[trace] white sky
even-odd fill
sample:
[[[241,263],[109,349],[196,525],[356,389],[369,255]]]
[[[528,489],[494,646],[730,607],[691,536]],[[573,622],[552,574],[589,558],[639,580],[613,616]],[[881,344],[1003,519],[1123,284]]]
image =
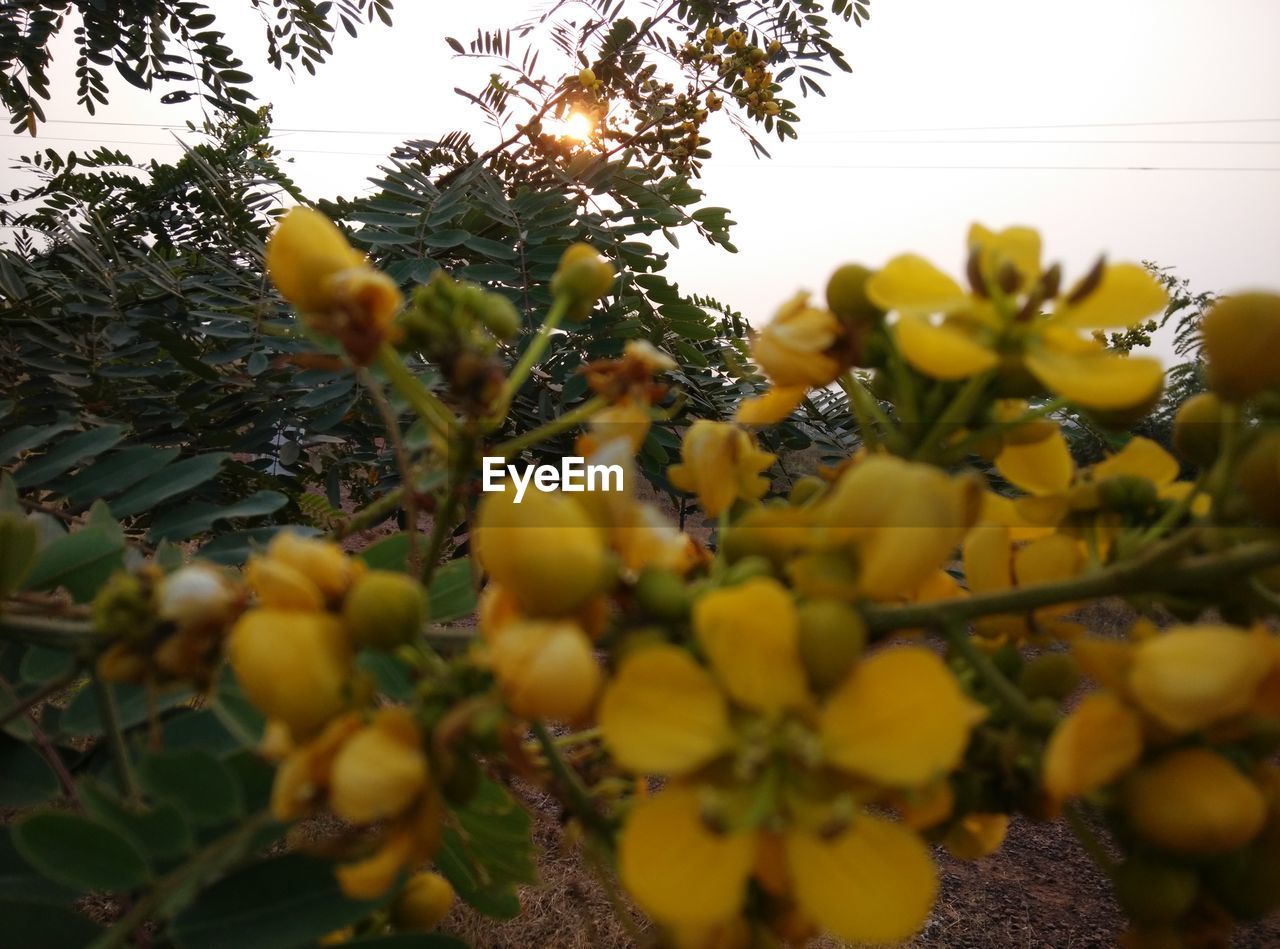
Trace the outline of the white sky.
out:
[[[773,145],[773,161],[757,161],[727,125],[712,127],[715,153],[703,180],[709,202],[731,208],[738,256],[701,244],[691,232],[673,256],[671,270],[687,291],[714,294],[760,323],[797,288],[820,290],[829,271],[847,259],[877,265],[900,251],[917,251],[959,274],[967,225],[977,218],[992,227],[1024,222],[1041,228],[1049,257],[1064,261],[1068,279],[1084,271],[1100,250],[1117,260],[1145,258],[1176,267],[1198,289],[1280,288],[1280,0],[1077,0],[1071,4],[1012,0],[874,0],[870,25],[839,31],[855,73],[827,81],[828,98],[802,101],[801,141]],[[382,155],[407,134],[428,137],[479,122],[476,110],[451,92],[455,84],[473,88],[489,66],[455,58],[442,38],[517,23],[542,5],[481,0],[461,4],[398,0],[394,28],[367,26],[356,41],[339,32],[334,55],[315,78],[274,73],[259,54],[261,21],[227,3],[232,46],[244,56],[260,100],[274,103],[278,145],[293,159],[291,174],[313,198],[364,190]],[[110,105],[91,120],[75,106],[69,30],[58,41],[53,100],[37,141],[10,135],[0,147],[0,186],[7,190],[22,180],[9,166],[37,144],[64,151],[109,142],[141,159],[179,155],[170,132],[152,125],[200,118],[197,105],[165,106],[113,76]]]

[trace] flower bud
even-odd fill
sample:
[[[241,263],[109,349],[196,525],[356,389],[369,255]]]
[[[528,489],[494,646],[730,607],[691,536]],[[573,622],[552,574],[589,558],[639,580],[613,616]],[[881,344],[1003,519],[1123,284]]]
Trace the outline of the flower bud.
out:
[[[1141,768],[1128,778],[1122,789],[1122,805],[1131,825],[1147,842],[1172,853],[1198,855],[1225,853],[1244,845],[1262,829],[1266,814],[1265,801],[1259,789],[1221,756],[1205,748],[1188,748],[1170,753],[1151,765]]]
[[[1280,525],[1280,431],[1269,431],[1260,435],[1238,461],[1237,474],[1240,490],[1251,504],[1254,511],[1266,524]]]
[[[494,292],[484,292],[473,304],[475,311],[487,330],[498,340],[509,340],[519,331],[521,322],[519,313],[512,301],[502,294]]]
[[[513,491],[486,494],[480,504],[474,543],[477,558],[493,579],[512,594],[525,612],[539,616],[563,616],[574,612],[608,588],[615,576],[602,533],[590,520],[582,507],[566,495],[530,489],[517,505]]]
[[[251,702],[266,715],[287,724],[296,740],[313,733],[344,707],[346,687],[351,674],[350,647],[341,622],[326,614],[255,609],[242,616],[232,629],[228,642],[229,659],[239,684]]]
[[[579,83],[583,86],[589,88],[593,87],[597,81],[594,71],[589,68],[584,67],[579,71],[578,78]]]
[[[678,621],[688,616],[691,604],[689,593],[681,576],[673,571],[656,568],[645,568],[638,577],[634,589],[637,602],[646,613],[656,619],[671,622]]]
[[[1207,377],[1211,388],[1226,400],[1243,401],[1265,390],[1280,384],[1280,359],[1275,358],[1280,349],[1280,295],[1268,293],[1244,293],[1226,297],[1216,302],[1200,321],[1204,354],[1208,360]]]
[[[338,817],[360,825],[403,814],[427,786],[428,764],[421,748],[421,732],[404,709],[390,708],[382,710],[370,725],[364,727],[344,743],[334,759],[330,780],[330,807]]]
[[[356,581],[343,603],[343,619],[354,642],[359,645],[388,650],[413,640],[421,631],[426,621],[427,611],[426,593],[416,579],[396,571],[372,570]]]
[[[1060,701],[1066,698],[1076,687],[1080,680],[1080,670],[1075,660],[1068,653],[1044,653],[1028,661],[1018,674],[1018,685],[1029,698],[1046,697]]]
[[[810,682],[819,691],[829,690],[844,680],[865,648],[867,640],[867,630],[861,615],[847,604],[835,599],[812,599],[803,602],[798,606],[800,655]]]
[[[267,549],[267,557],[280,562],[296,570],[312,582],[329,599],[336,600],[345,594],[352,582],[363,569],[363,564],[348,557],[336,543],[303,536],[291,531],[284,531],[274,536]]]
[[[616,277],[615,268],[587,243],[574,243],[565,251],[551,282],[551,290],[554,296],[567,296],[570,300],[567,319],[580,320],[587,316],[596,302],[610,290]]]
[[[397,930],[430,931],[440,924],[449,913],[454,901],[455,893],[450,883],[439,873],[423,871],[412,875],[392,904],[391,915],[393,925]]]
[[[885,312],[871,302],[866,294],[865,284],[874,273],[863,265],[847,264],[838,268],[831,276],[826,287],[826,299],[828,307],[850,328],[870,327],[880,324]]]
[[[586,634],[571,621],[516,621],[504,629],[492,647],[493,666],[508,707],[518,716],[534,719],[550,719],[571,722],[583,719],[590,713],[601,683],[601,675]]]
[[[1221,437],[1222,401],[1217,395],[1207,392],[1192,397],[1183,402],[1175,415],[1172,432],[1173,447],[1185,460],[1202,467],[1212,465],[1218,454]]]
[[[156,596],[158,614],[161,619],[175,623],[180,627],[192,626],[219,627],[230,620],[236,607],[235,590],[223,575],[211,566],[200,564],[191,564],[175,571],[160,581]]]

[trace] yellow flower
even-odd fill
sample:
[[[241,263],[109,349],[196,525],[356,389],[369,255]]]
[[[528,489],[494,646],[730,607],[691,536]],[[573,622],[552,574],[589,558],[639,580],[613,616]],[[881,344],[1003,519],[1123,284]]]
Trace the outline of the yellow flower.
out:
[[[238,682],[250,701],[268,717],[285,722],[296,739],[312,735],[347,705],[347,687],[352,671],[351,646],[340,620],[325,614],[256,609],[240,617],[227,640],[230,661]]]
[[[965,539],[963,557],[966,584],[971,593],[993,593],[1017,587],[1065,580],[1079,573],[1086,561],[1079,541],[1062,534],[1049,534],[1015,546],[1013,529],[999,525],[983,524],[973,529]],[[1018,641],[1035,631],[1066,638],[1078,632],[1079,627],[1062,619],[1075,608],[1071,603],[1034,610],[1030,616],[1000,615],[985,617],[975,621],[976,632],[989,639]]]
[[[528,718],[551,719],[573,722],[584,719],[591,711],[600,685],[601,673],[593,655],[590,641],[586,634],[576,623],[565,620],[534,620],[516,619],[503,626],[493,639],[491,648],[492,664],[507,704],[515,714]]]
[[[1025,370],[1043,387],[1087,408],[1125,409],[1148,401],[1162,386],[1163,370],[1158,360],[1121,357],[1082,332],[1127,328],[1163,309],[1168,297],[1157,281],[1140,266],[1128,263],[1101,267],[1064,295],[1059,295],[1057,269],[1041,273],[1039,235],[1025,227],[995,233],[975,224],[970,232],[972,294],[918,255],[899,255],[867,281],[867,295],[878,307],[898,313],[893,338],[906,360],[919,372],[937,379],[956,380],[996,371],[1015,379]],[[1052,301],[1052,312],[1042,313],[1040,307]]]
[[[768,578],[755,578],[738,586],[711,591],[696,601],[693,610],[693,625],[696,638],[730,697],[740,705],[770,715],[803,705],[809,697],[799,650],[799,620],[791,595],[779,582]]]
[[[1218,721],[1241,714],[1251,707],[1258,687],[1270,668],[1271,655],[1265,634],[1253,634],[1229,627],[1204,625],[1172,628],[1135,646],[1129,673],[1129,690],[1141,708],[1167,728],[1177,733],[1195,731]]]
[[[751,877],[772,897],[799,908],[795,932],[815,924],[846,940],[879,942],[904,940],[923,923],[937,890],[937,877],[926,846],[911,829],[861,811],[840,782],[830,780],[831,768],[888,790],[929,787],[961,761],[971,729],[984,712],[963,696],[941,659],[922,647],[893,648],[859,660],[814,717],[820,701],[807,691],[799,651],[796,610],[786,590],[775,581],[761,578],[706,594],[695,605],[694,632],[710,667],[709,672],[678,646],[655,645],[628,656],[602,697],[599,720],[603,738],[614,759],[630,770],[673,778],[659,794],[633,804],[619,841],[619,872],[638,904],[659,922],[692,940],[731,924],[742,910]]]
[[[771,322],[758,332],[752,343],[752,357],[773,385],[772,391],[754,399],[743,401],[736,417],[742,423],[765,424],[783,419],[799,404],[808,389],[828,385],[836,379],[844,367],[844,361],[835,353],[843,339],[840,320],[832,312],[809,305],[808,293],[799,293],[782,307]]]
[[[390,333],[392,320],[404,302],[399,290],[390,278],[371,267],[362,255],[351,247],[338,229],[320,211],[296,206],[283,216],[267,244],[265,257],[268,275],[284,298],[299,308],[311,327],[338,339],[359,366],[367,364]]]
[[[330,807],[338,817],[360,825],[400,815],[416,801],[428,783],[428,764],[422,749],[422,733],[405,709],[387,708],[378,712],[371,723],[347,739],[333,759],[330,781]]]
[[[776,456],[760,450],[751,434],[734,425],[700,418],[689,427],[682,444],[682,463],[672,466],[668,472],[671,483],[679,489],[697,494],[707,516],[716,517],[738,500],[754,501],[762,497],[769,487],[768,479],[760,475],[774,463]]]
[[[1110,693],[1098,692],[1089,695],[1057,726],[1046,747],[1043,769],[1045,789],[1058,801],[1091,793],[1111,783],[1136,764],[1142,753],[1142,732],[1140,720],[1124,703]]]
[[[859,562],[858,593],[876,601],[909,598],[951,557],[976,518],[981,506],[981,486],[975,478],[951,477],[933,466],[908,462],[892,456],[876,455],[863,458],[839,478],[825,498],[813,508],[813,521],[822,528],[828,541],[852,540]]]
[[[312,583],[329,602],[340,600],[353,583],[364,571],[363,563],[347,556],[338,544],[328,541],[306,537],[291,531],[283,531],[274,536],[266,550],[266,558],[295,571]]]
[[[408,810],[373,835],[370,852],[337,867],[335,873],[343,893],[349,898],[359,900],[374,900],[384,895],[406,869],[420,864],[435,853],[441,842],[444,814],[443,801],[434,789],[428,788]]]
[[[556,492],[543,492],[531,486],[518,504],[513,489],[486,494],[480,504],[474,535],[474,548],[479,561],[492,578],[512,593],[524,611],[534,616],[560,616],[570,614],[606,589],[614,578],[603,531],[593,523],[582,506],[566,495]]]
[[[1226,853],[1244,845],[1262,830],[1266,817],[1266,802],[1258,787],[1218,754],[1206,748],[1188,748],[1169,753],[1155,763],[1139,769],[1124,784],[1122,797],[1125,813],[1137,833],[1149,842],[1172,853],[1194,855]]]

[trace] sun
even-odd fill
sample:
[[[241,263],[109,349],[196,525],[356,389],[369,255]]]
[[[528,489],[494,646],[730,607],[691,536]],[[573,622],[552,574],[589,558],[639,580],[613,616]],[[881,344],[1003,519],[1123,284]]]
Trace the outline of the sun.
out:
[[[557,137],[571,139],[582,142],[590,138],[594,129],[594,125],[591,119],[585,114],[576,110],[569,113],[564,117],[547,122],[548,131]]]

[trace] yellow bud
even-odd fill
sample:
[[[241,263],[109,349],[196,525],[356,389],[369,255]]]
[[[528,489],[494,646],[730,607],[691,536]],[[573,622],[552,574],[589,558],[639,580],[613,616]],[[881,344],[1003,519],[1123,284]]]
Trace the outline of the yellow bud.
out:
[[[583,508],[567,495],[530,488],[518,504],[513,490],[485,495],[479,507],[474,546],[479,561],[495,581],[512,594],[525,612],[539,616],[561,616],[576,612],[589,600],[606,590],[614,578],[602,531],[591,522]]]
[[[1280,349],[1280,295],[1269,293],[1241,293],[1221,299],[1204,315],[1201,324],[1203,351],[1208,361],[1207,376],[1211,387],[1224,398],[1233,401],[1243,401],[1267,389],[1280,384],[1280,359],[1275,358]]]
[[[1267,524],[1280,525],[1280,431],[1270,431],[1261,434],[1239,460],[1237,474],[1240,490],[1249,501],[1257,515]]]
[[[1186,400],[1179,408],[1174,418],[1172,438],[1174,448],[1184,459],[1202,467],[1208,467],[1217,457],[1221,435],[1222,401],[1216,394],[1205,392]]]
[[[428,764],[421,747],[421,733],[404,709],[392,708],[381,711],[372,724],[363,728],[345,742],[334,759],[330,781],[330,807],[338,817],[359,824],[370,823],[402,814],[414,803],[428,783]]]
[[[345,599],[343,607],[343,619],[355,644],[387,650],[411,641],[420,633],[426,621],[427,607],[426,593],[415,579],[403,573],[383,570],[369,571],[357,581]]]
[[[455,896],[452,886],[443,876],[437,873],[424,871],[411,876],[391,906],[391,916],[394,927],[399,930],[424,931],[432,930],[442,922],[448,914],[453,904]]]
[[[336,600],[343,596],[353,581],[363,570],[363,564],[348,557],[337,543],[306,537],[290,531],[283,531],[273,538],[267,549],[267,557],[280,562],[296,570],[312,582],[329,599]]]
[[[1221,756],[1205,748],[1189,748],[1170,753],[1155,763],[1140,769],[1128,778],[1122,789],[1122,803],[1128,820],[1140,836],[1161,849],[1174,853],[1195,855],[1225,853],[1244,845],[1262,829],[1266,815],[1265,799],[1257,787]]]
[[[325,607],[325,597],[319,587],[298,570],[279,560],[261,557],[252,557],[245,568],[245,578],[259,605],[267,609],[296,610],[307,612],[322,612]]]
[[[515,621],[502,630],[492,648],[493,665],[508,707],[520,717],[574,722],[584,718],[591,712],[601,681],[601,674],[586,634],[572,621]]]
[[[595,73],[589,68],[582,68],[578,75],[578,82],[585,87],[590,88],[594,86],[597,81]]]
[[[335,275],[347,270],[368,267],[363,255],[352,248],[341,232],[325,215],[311,208],[295,207],[283,216],[267,244],[266,263],[268,274],[283,297],[304,311],[322,311],[330,309],[334,304],[332,281]]]
[[[228,642],[229,657],[238,682],[250,701],[270,718],[278,719],[288,725],[295,739],[312,734],[343,708],[351,669],[350,647],[341,623],[334,617],[321,614],[255,609],[242,616],[232,629]]]
[[[595,303],[611,289],[616,276],[615,268],[587,243],[575,243],[566,249],[552,278],[551,289],[554,296],[567,296],[570,301],[567,317],[571,319],[581,319],[586,317]]]

